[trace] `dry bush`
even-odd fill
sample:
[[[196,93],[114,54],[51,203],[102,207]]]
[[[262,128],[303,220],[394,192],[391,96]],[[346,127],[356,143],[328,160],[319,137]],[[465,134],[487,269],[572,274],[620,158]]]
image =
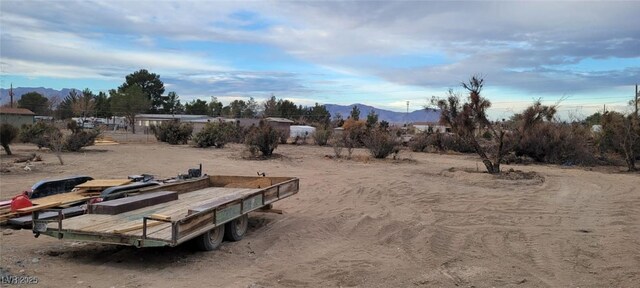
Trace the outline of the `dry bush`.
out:
[[[550,122],[543,122],[531,127],[521,138],[515,149],[516,155],[530,157],[536,161],[548,163],[568,165],[591,165],[595,164],[597,160],[588,145],[590,134],[589,128],[574,124],[566,124]]]
[[[424,152],[430,145],[430,139],[431,133],[424,132],[420,132],[412,137],[408,145],[413,152]]]
[[[291,134],[284,130],[276,129],[279,136],[279,143],[282,144],[287,144],[288,140]],[[293,143],[295,145],[298,140],[297,136]]]
[[[194,136],[194,141],[197,147],[203,148],[212,146],[216,148],[222,148],[228,143],[232,136],[237,130],[234,124],[230,123],[207,123],[203,129]]]
[[[342,135],[336,134],[334,134],[329,141],[329,143],[332,147],[336,158],[341,158],[342,156],[342,152],[344,148],[344,140],[342,139]],[[350,150],[349,155],[351,155],[351,151]]]
[[[4,123],[0,125],[0,143],[1,145],[4,149],[7,155],[12,155],[9,145],[18,135],[19,131],[17,128],[9,124],[5,123]]]
[[[82,127],[75,121],[71,120],[72,121],[68,121],[66,127],[73,133],[77,133],[81,131],[82,131]]]
[[[343,130],[343,135],[347,136],[352,148],[359,147],[363,146],[363,139],[367,132],[366,123],[365,121],[358,121],[351,119],[347,119],[342,126]]]
[[[401,144],[395,134],[388,130],[382,129],[372,129],[368,134],[363,137],[364,144],[374,158],[381,159],[385,158],[393,153],[398,153]]]
[[[598,136],[599,148],[604,152],[613,152],[618,154],[624,158],[629,171],[636,171],[635,163],[640,154],[640,119],[634,115],[625,115],[615,112],[607,112],[602,117],[602,133]]]
[[[181,123],[176,120],[172,120],[170,121],[164,121],[159,125],[151,125],[150,128],[153,133],[158,141],[165,142],[172,145],[182,144],[186,144],[191,138],[193,130],[193,126],[189,123]]]
[[[254,127],[246,134],[245,144],[249,150],[254,156],[258,151],[262,153],[262,155],[267,157],[272,155],[274,151],[277,147],[281,137],[281,133],[276,129],[269,125],[261,121],[259,127]]]
[[[331,128],[319,127],[314,131],[313,135],[312,135],[316,144],[320,146],[324,146],[327,145],[332,134],[332,130]]]

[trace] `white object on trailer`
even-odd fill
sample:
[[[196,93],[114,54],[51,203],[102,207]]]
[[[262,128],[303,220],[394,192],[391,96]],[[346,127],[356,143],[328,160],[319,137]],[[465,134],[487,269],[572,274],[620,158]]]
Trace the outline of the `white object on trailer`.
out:
[[[290,126],[290,136],[291,138],[300,137],[311,136],[315,132],[316,128],[311,126],[297,125],[292,125],[294,126]]]

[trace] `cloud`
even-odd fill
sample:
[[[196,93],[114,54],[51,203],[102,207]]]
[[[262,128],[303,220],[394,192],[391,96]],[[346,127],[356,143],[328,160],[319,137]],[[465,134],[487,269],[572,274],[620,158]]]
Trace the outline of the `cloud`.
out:
[[[21,1],[2,6],[1,33],[2,73],[28,76],[121,78],[135,69],[146,67],[162,75],[168,85],[185,95],[244,93],[255,95],[274,92],[288,97],[316,98],[336,102],[367,96],[343,97],[329,94],[346,95],[351,92],[366,92],[371,78],[378,87],[387,86],[396,88],[373,91],[371,100],[395,106],[404,99],[415,99],[419,94],[455,86],[474,73],[486,74],[487,84],[531,94],[578,93],[629,84],[639,79],[637,63],[596,70],[577,69],[571,66],[590,59],[640,59],[639,2],[522,2],[340,1],[274,1],[254,2],[162,1],[132,1],[126,3],[107,1],[53,2]],[[301,72],[267,67],[251,69],[239,66],[242,57],[219,59],[212,53],[190,49],[186,43],[194,41],[208,43],[228,43],[274,47],[289,58],[281,61],[302,61],[317,70]],[[331,78],[341,81],[328,81],[323,73],[332,73]],[[163,44],[167,38],[175,44],[169,47]],[[256,59],[249,48],[247,58]]]

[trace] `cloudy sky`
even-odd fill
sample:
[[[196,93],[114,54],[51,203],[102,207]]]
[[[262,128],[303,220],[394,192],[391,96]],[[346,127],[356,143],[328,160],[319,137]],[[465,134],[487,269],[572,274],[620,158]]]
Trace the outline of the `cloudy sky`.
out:
[[[176,91],[183,100],[216,96],[225,101],[241,97],[266,98],[272,94],[304,104],[321,103],[349,104],[358,102],[399,111],[406,110],[406,101],[410,101],[411,110],[420,109],[432,95],[443,95],[448,88],[459,88],[459,83],[475,73],[483,75],[486,82],[485,95],[495,104],[491,114],[497,117],[519,109],[538,97],[549,104],[563,99],[561,109],[570,114],[589,114],[604,105],[622,108],[633,96],[635,83],[640,81],[640,1],[616,2],[524,2],[338,1],[246,1],[242,2],[198,1],[23,1],[0,2],[1,45],[1,88],[15,87],[86,88],[98,91],[117,87],[128,73],[144,68],[161,75],[168,91]]]

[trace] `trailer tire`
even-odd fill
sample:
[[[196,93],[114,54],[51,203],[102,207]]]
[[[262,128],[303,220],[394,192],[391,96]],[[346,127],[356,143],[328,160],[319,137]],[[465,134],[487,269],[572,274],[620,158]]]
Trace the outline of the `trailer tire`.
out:
[[[198,249],[202,251],[211,251],[217,249],[223,241],[225,233],[225,224],[220,226],[216,227],[195,238],[195,244]]]
[[[243,238],[246,233],[248,229],[248,216],[249,215],[245,214],[225,224],[225,239],[229,241],[239,241]]]

